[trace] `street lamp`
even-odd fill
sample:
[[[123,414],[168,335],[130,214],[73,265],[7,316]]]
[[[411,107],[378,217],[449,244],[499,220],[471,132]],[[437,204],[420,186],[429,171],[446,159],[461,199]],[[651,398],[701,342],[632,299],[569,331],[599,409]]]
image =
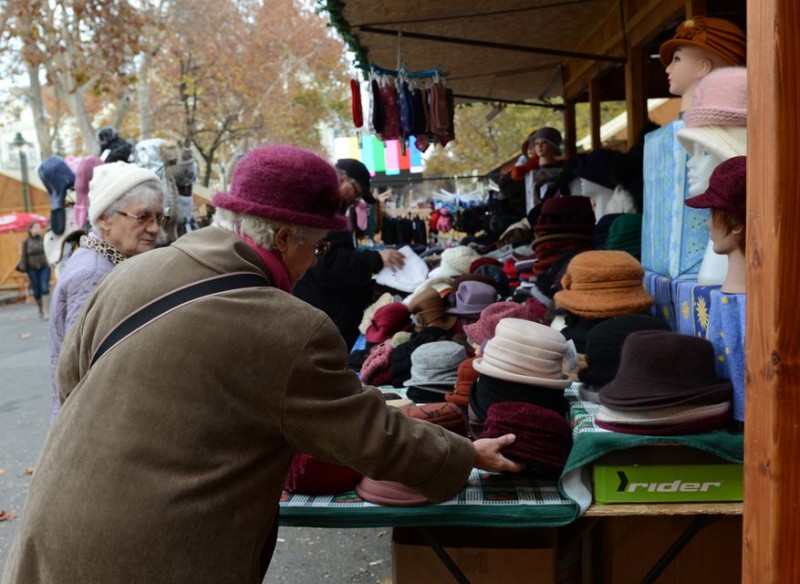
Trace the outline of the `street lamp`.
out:
[[[24,150],[27,144],[20,132],[17,132],[11,144],[18,149],[20,162],[24,207],[25,213],[29,212],[28,185],[29,176],[28,175],[27,156]]]

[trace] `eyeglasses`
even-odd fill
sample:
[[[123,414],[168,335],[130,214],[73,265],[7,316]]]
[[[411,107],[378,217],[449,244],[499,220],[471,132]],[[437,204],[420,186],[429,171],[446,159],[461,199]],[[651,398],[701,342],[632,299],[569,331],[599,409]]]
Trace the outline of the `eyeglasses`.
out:
[[[320,257],[326,254],[331,246],[331,242],[324,240],[318,240],[314,245],[314,254],[316,257]]]
[[[133,221],[138,225],[144,225],[149,224],[154,221],[161,226],[166,226],[170,221],[170,217],[166,216],[161,213],[150,211],[145,212],[137,215],[122,211],[116,211],[117,214],[124,216]]]

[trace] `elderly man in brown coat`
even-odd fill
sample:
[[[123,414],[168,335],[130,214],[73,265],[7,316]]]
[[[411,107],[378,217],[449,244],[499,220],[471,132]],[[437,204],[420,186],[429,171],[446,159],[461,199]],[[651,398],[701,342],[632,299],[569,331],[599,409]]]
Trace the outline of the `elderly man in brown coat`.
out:
[[[218,193],[213,200],[218,209],[214,226],[186,235],[171,246],[125,261],[100,284],[65,341],[58,367],[58,386],[64,403],[44,446],[18,532],[5,569],[2,583],[261,583],[275,544],[281,488],[292,457],[297,450],[351,467],[373,478],[403,481],[436,502],[449,498],[463,486],[472,467],[516,471],[521,467],[499,454],[514,436],[473,442],[428,423],[410,419],[385,404],[378,390],[363,388],[357,377],[346,369],[346,345],[327,315],[288,294],[292,286],[323,251],[326,231],[340,228],[338,176],[331,166],[313,153],[286,146],[256,148],[238,164],[230,193]]]

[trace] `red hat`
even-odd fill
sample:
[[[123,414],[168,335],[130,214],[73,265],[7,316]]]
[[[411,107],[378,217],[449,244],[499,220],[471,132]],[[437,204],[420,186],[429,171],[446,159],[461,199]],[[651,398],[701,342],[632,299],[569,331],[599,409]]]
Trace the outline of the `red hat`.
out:
[[[343,230],[347,228],[347,219],[339,214],[341,199],[338,174],[330,164],[313,152],[286,145],[275,145],[256,148],[243,157],[235,167],[229,193],[215,193],[212,200],[214,206],[238,213],[277,221],[299,226],[332,230]]]
[[[737,156],[721,162],[714,170],[709,179],[709,186],[705,193],[686,199],[685,204],[690,207],[697,208],[717,208],[723,210],[740,223],[745,225],[746,219],[746,156]]]
[[[307,454],[297,453],[294,458],[285,480],[284,488],[287,492],[311,495],[331,495],[353,490],[356,484],[363,477],[360,473],[347,467],[325,461]]]
[[[445,399],[449,402],[462,406],[467,406],[469,403],[469,396],[472,385],[477,381],[480,374],[474,369],[473,364],[475,357],[464,360],[457,369],[457,383],[456,381],[454,392],[445,395]]]
[[[407,329],[411,326],[410,314],[406,305],[401,302],[394,302],[378,308],[373,316],[370,324],[365,333],[366,340],[370,343],[380,343],[389,339],[396,333]]]
[[[484,265],[491,265],[502,266],[501,262],[495,258],[484,256],[474,260],[469,267],[469,272],[470,274],[474,273],[480,267]]]

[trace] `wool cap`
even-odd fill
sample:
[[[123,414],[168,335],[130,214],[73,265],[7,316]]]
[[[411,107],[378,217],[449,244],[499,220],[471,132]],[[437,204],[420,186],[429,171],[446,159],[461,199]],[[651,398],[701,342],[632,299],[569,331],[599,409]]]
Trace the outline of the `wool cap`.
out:
[[[634,257],[639,259],[641,255],[641,247],[643,216],[640,214],[625,214],[618,215],[609,228],[607,237],[604,243],[605,250],[616,250],[628,252]]]
[[[738,156],[724,161],[715,168],[709,179],[709,186],[705,193],[684,200],[686,205],[693,208],[716,208],[721,209],[730,215],[740,223],[745,225],[746,219],[746,156]]]
[[[211,201],[214,206],[235,212],[298,226],[334,230],[345,230],[348,224],[346,217],[339,215],[341,200],[338,174],[330,164],[313,152],[286,145],[271,145],[257,148],[246,154],[235,166],[229,193],[216,193]]]
[[[481,313],[478,321],[464,326],[464,331],[472,342],[482,345],[495,335],[495,329],[500,320],[506,318],[520,318],[526,320],[533,320],[533,311],[531,305],[526,303],[506,302],[497,302],[485,308]]]
[[[721,160],[726,160],[735,156],[745,155],[747,148],[747,127],[731,126],[716,126],[712,125],[693,128],[683,128],[676,133],[679,142],[690,155],[694,150],[694,144],[697,143],[701,145]]]
[[[288,492],[309,495],[332,495],[353,490],[362,477],[361,473],[347,467],[333,463],[327,462],[313,456],[302,453],[297,453],[285,478],[284,489]]]
[[[471,263],[480,256],[475,250],[467,246],[457,246],[457,247],[445,249],[442,253],[440,266],[429,273],[429,278],[452,277],[468,274]]]
[[[547,140],[558,152],[560,154],[563,141],[562,135],[556,128],[550,127],[543,127],[530,134],[526,140],[522,143],[521,150],[523,155],[527,157],[527,151],[531,144],[535,142],[538,139]]]
[[[377,309],[393,302],[394,298],[391,293],[385,292],[378,299],[365,309],[360,323],[358,328],[361,333],[365,335],[367,328],[372,324],[372,318]]]
[[[693,95],[691,107],[684,113],[685,127],[690,128],[712,125],[725,126],[747,126],[747,69],[743,67],[723,67],[713,71],[699,81]]]
[[[664,67],[667,67],[672,60],[674,52],[679,48],[685,46],[691,46],[706,50],[722,58],[731,66],[743,66],[746,61],[746,40],[744,32],[736,25],[723,19],[700,16],[696,16],[678,25],[674,38],[662,44],[659,50],[660,59]]]
[[[391,373],[390,369],[391,357],[394,347],[388,340],[375,346],[368,354],[361,367],[360,374],[362,383],[373,385],[383,385],[391,382]]]
[[[456,323],[459,317],[452,315],[445,315],[445,311],[444,301],[438,292],[433,288],[426,288],[419,292],[414,299],[408,306],[410,312],[414,314],[416,325],[415,329],[418,331],[428,327],[437,327],[446,330],[450,330]]]
[[[447,313],[467,317],[477,317],[486,308],[492,304],[497,300],[497,291],[494,286],[480,281],[462,281],[453,296],[454,300],[454,306],[446,311]]]
[[[717,379],[715,372],[715,357],[713,345],[707,339],[665,331],[648,330],[635,332],[628,335],[623,344],[619,368],[614,379],[603,387],[600,394],[601,404],[617,409],[643,410],[692,403],[718,403],[731,400],[732,388],[730,380]]]
[[[571,450],[572,443],[569,425],[565,418],[549,409],[523,402],[499,402],[489,407],[480,438],[496,438],[512,432],[516,437],[515,441],[501,450],[508,459],[534,466],[535,474],[548,479],[557,479],[563,470]]]
[[[595,224],[595,215],[589,198],[580,196],[565,196],[563,197],[553,197],[544,201],[541,207],[541,212],[533,228],[533,232],[574,232],[591,235]]]
[[[446,401],[462,406],[468,406],[469,400],[470,390],[479,377],[479,373],[475,370],[473,365],[475,357],[464,360],[458,367],[457,372],[457,380],[453,392],[445,396]]]
[[[153,171],[131,164],[119,161],[96,166],[93,171],[93,176],[89,184],[89,220],[95,226],[99,218],[116,202],[137,186],[149,182],[154,182],[157,189],[161,190],[161,182],[159,178]]]
[[[563,389],[570,385],[571,381],[562,371],[563,358],[567,348],[566,341],[561,333],[541,324],[517,318],[506,318],[499,321],[495,330],[495,336],[487,342],[482,356],[474,361],[474,367],[478,372],[503,380],[546,388]]]
[[[451,389],[457,381],[457,367],[467,358],[465,346],[451,341],[437,341],[422,345],[415,349],[411,355],[411,378],[402,384],[407,387],[427,387],[444,388]]]
[[[554,295],[556,306],[586,318],[606,318],[643,312],[655,303],[652,296],[645,291],[643,281],[644,271],[640,263],[627,252],[619,251],[593,250],[578,254],[570,261],[562,281],[563,289]]]
[[[427,505],[431,502],[423,495],[419,492],[399,482],[375,480],[365,476],[355,487],[356,493],[364,500],[374,504],[389,506],[397,506],[402,507]]]
[[[662,319],[651,315],[639,314],[631,314],[610,319],[602,322],[593,327],[587,335],[585,353],[588,366],[578,372],[578,377],[581,382],[598,387],[602,386],[610,382],[616,375],[619,365],[623,343],[629,334],[643,330],[669,330],[668,324]]]
[[[371,320],[371,324],[367,329],[365,333],[366,340],[371,343],[380,343],[389,339],[396,333],[409,328],[411,324],[410,317],[410,313],[406,305],[401,302],[394,302],[377,308]]]
[[[614,189],[616,185],[614,174],[615,163],[616,159],[619,154],[615,151],[608,149],[597,149],[590,152],[581,159],[575,170],[575,174],[579,177],[600,185],[609,189]]]
[[[361,161],[354,159],[347,158],[337,160],[335,164],[336,168],[342,171],[351,179],[357,182],[361,188],[361,196],[368,204],[375,204],[376,201],[371,191],[371,177],[368,169]]]

